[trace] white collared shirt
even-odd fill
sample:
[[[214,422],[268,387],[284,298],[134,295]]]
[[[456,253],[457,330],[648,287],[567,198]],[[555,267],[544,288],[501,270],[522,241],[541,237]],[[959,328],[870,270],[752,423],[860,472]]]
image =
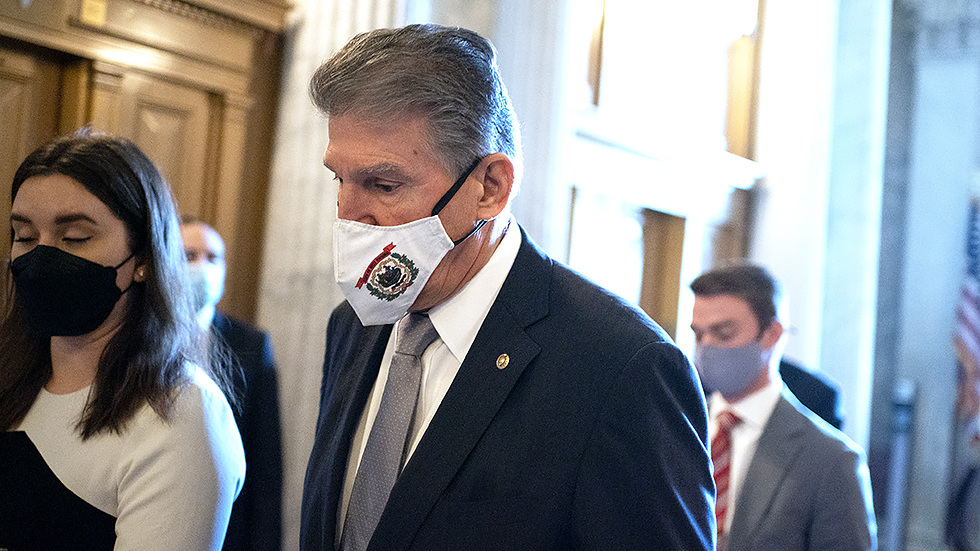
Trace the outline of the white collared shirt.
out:
[[[423,352],[421,385],[416,414],[416,424],[413,430],[409,452],[410,458],[448,390],[512,267],[521,244],[521,234],[515,219],[510,215],[506,232],[499,245],[483,268],[454,296],[429,311],[429,317],[440,336]],[[391,333],[378,375],[354,437],[345,480],[342,502],[338,512],[337,543],[339,541],[358,464],[364,451],[370,430],[379,409],[394,349],[395,338],[398,328],[397,323]]]
[[[777,375],[770,384],[735,403],[728,403],[720,393],[714,392],[711,397],[709,410],[710,414],[709,435],[712,439],[718,430],[718,415],[727,408],[742,421],[732,429],[732,449],[729,489],[729,503],[724,521],[725,533],[730,529],[738,496],[761,435],[781,395],[783,383]]]

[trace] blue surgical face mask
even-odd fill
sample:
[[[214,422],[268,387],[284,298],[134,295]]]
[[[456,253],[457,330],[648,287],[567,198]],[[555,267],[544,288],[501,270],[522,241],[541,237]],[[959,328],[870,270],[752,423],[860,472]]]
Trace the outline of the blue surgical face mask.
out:
[[[196,313],[208,306],[213,307],[219,302],[223,294],[224,274],[221,266],[200,262],[190,262],[188,266],[192,291],[194,295],[194,306]]]
[[[694,362],[702,383],[707,390],[720,392],[726,399],[742,394],[767,366],[762,360],[762,349],[759,341],[754,340],[742,346],[730,348],[725,348],[706,345],[697,345]]]

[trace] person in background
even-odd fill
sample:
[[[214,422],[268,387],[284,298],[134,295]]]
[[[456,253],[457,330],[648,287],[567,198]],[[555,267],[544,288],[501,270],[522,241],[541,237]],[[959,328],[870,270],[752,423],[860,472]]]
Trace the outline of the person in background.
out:
[[[834,427],[841,430],[843,425],[839,401],[839,386],[825,374],[818,370],[811,370],[784,357],[779,362],[778,372],[786,387],[798,398],[801,403]]]
[[[131,141],[82,131],[34,150],[16,170],[11,191],[11,246],[8,279],[8,308],[0,325],[0,525],[0,548],[60,550],[220,550],[233,503],[244,480],[245,464],[241,441],[223,387],[225,374],[213,366],[192,314],[187,273],[171,191],[149,159]]]
[[[281,547],[282,463],[280,418],[277,377],[270,336],[266,333],[217,311],[216,307],[223,293],[226,270],[224,241],[215,229],[200,220],[184,217],[180,229],[190,273],[197,319],[202,328],[210,331],[229,352],[234,369],[234,384],[240,405],[235,410],[235,419],[242,438],[247,465],[245,483],[233,508],[224,547],[227,551],[275,551]]]
[[[304,487],[300,548],[304,550],[561,549],[705,550],[713,548],[712,487],[704,396],[689,361],[648,316],[543,254],[508,211],[520,181],[521,163],[518,123],[496,66],[494,46],[472,31],[431,25],[413,25],[359,34],[316,71],[310,85],[315,104],[328,116],[329,141],[323,163],[337,177],[338,199],[334,237],[335,277],[347,300],[333,311],[328,324],[319,418]]]
[[[781,298],[778,283],[764,268],[747,264],[711,270],[697,277],[690,285],[695,297],[691,326],[696,338],[695,365],[705,388],[712,392],[709,400],[711,447],[717,493],[718,551],[864,551],[877,549],[876,524],[872,503],[869,473],[863,449],[802,405],[781,381],[777,369],[782,351],[783,329],[777,310]]]

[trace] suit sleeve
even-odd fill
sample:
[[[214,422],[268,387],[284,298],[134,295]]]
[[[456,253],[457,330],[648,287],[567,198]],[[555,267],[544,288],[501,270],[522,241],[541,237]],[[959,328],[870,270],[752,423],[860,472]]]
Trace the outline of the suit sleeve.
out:
[[[846,447],[844,452],[836,455],[837,460],[827,464],[819,481],[815,481],[818,489],[816,499],[815,516],[810,532],[809,551],[874,551],[877,547],[877,531],[872,501],[869,471],[863,454]]]
[[[281,435],[277,376],[269,335],[262,333],[259,365],[248,384],[252,391],[248,393],[249,407],[250,437],[257,440],[248,447],[251,454],[248,458],[249,480],[251,494],[249,504],[252,508],[249,517],[253,523],[250,530],[252,548],[267,550],[279,549],[281,534],[282,458],[281,451]]]
[[[706,442],[707,426],[705,402],[692,367],[680,351],[668,343],[655,343],[642,348],[627,364],[612,387],[589,445],[576,482],[575,531],[583,549],[623,549],[654,548],[664,550],[709,550],[714,548],[714,488]]]

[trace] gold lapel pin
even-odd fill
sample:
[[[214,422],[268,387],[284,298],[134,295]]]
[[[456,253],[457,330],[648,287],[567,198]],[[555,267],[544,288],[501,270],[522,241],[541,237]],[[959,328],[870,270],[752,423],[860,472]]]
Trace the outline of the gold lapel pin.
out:
[[[505,353],[498,356],[496,361],[496,365],[498,369],[503,370],[508,366],[509,362],[509,355]]]

